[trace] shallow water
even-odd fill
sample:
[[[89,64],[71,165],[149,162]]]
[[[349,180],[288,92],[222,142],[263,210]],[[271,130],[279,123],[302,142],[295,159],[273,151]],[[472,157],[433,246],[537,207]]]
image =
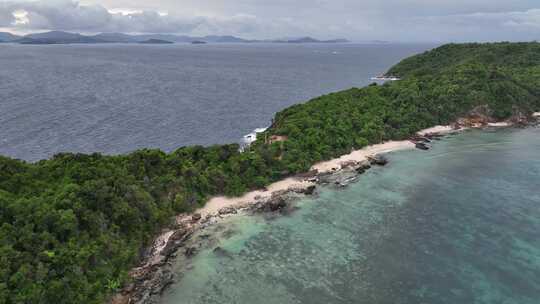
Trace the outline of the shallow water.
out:
[[[183,262],[176,266],[184,277],[166,292],[162,303],[236,303],[240,304],[327,303],[420,303],[537,304],[540,297],[540,128],[523,130],[473,131],[444,139],[429,151],[404,151],[389,154],[390,164],[383,168],[374,168],[346,189],[321,188],[317,197],[301,199],[298,203],[299,209],[287,216],[270,219],[259,216],[242,216],[230,218],[214,229],[217,240],[202,250],[188,266]]]
[[[206,145],[236,142],[256,128],[269,126],[274,113],[286,107],[329,92],[367,85],[371,77],[383,72],[403,58],[428,49],[434,45],[373,45],[339,44],[287,45],[275,44],[141,45],[107,44],[101,45],[22,45],[0,44],[0,154],[33,161],[61,152],[100,152],[111,154],[128,152],[141,148],[160,148],[168,152],[184,145],[201,144]]]

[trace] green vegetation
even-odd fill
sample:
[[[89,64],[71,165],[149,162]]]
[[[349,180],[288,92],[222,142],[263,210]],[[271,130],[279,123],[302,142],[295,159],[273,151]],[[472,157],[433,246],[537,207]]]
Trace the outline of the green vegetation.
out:
[[[202,205],[210,196],[220,194],[239,195],[251,189],[259,188],[288,175],[308,170],[313,163],[331,158],[371,144],[391,139],[404,139],[418,130],[438,124],[447,124],[479,105],[488,105],[496,118],[507,118],[516,112],[529,113],[540,108],[540,43],[484,44],[447,45],[405,60],[391,69],[388,73],[400,75],[404,80],[331,94],[289,108],[277,114],[272,127],[245,153],[238,152],[238,145],[181,148],[169,154],[156,150],[142,150],[126,155],[114,156],[71,154],[61,154],[33,164],[0,156],[0,296],[0,303],[102,303],[106,297],[129,279],[127,273],[140,257],[140,252],[161,227],[170,223],[170,217],[179,212],[189,212]],[[288,136],[286,141],[269,144],[267,140],[273,135]]]

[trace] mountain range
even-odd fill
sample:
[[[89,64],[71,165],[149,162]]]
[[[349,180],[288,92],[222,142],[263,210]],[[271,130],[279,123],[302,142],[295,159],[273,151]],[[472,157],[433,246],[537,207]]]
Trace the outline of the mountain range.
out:
[[[48,32],[31,34],[23,36],[19,36],[4,32],[0,32],[0,42],[9,43],[32,44],[60,44],[83,43],[89,44],[102,43],[151,43],[155,41],[175,43],[191,43],[195,42],[218,43],[345,43],[350,42],[346,39],[320,40],[311,37],[289,38],[270,40],[252,40],[244,39],[233,36],[223,36],[211,35],[200,37],[166,34],[149,34],[133,35],[122,33],[102,33],[95,35],[85,35],[61,31],[52,31]]]

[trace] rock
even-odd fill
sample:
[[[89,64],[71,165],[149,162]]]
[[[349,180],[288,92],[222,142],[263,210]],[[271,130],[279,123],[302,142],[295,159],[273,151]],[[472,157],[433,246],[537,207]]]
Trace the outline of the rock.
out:
[[[364,172],[368,170],[372,167],[371,166],[368,162],[366,162],[362,163],[357,169],[356,167],[356,172],[360,174],[366,173]]]
[[[191,218],[192,222],[196,222],[200,220],[202,217],[200,213],[197,213],[193,214]]]
[[[310,195],[314,193],[316,186],[314,185],[312,185],[305,188],[300,188],[294,189],[294,192],[301,194]]]
[[[315,177],[318,173],[318,170],[316,169],[303,173],[300,173],[296,175],[296,177],[301,178],[311,178]]]
[[[170,236],[169,241],[169,242],[183,239],[186,235],[188,231],[189,230],[184,227],[177,230]]]
[[[270,210],[270,211],[274,212],[284,208],[287,206],[285,199],[280,196],[272,199],[271,200],[268,205]]]
[[[213,251],[214,254],[218,256],[223,257],[232,258],[231,254],[227,251],[221,247],[217,246]]]
[[[424,135],[426,136],[416,135],[412,136],[410,139],[411,141],[415,143],[418,142],[430,143],[432,138],[429,134]]]
[[[236,214],[237,212],[237,210],[235,208],[231,207],[226,207],[222,208],[217,212],[221,215],[232,214]]]
[[[307,187],[304,193],[304,194],[308,195],[312,195],[315,191],[316,190],[316,186],[314,185],[310,185],[312,186]]]
[[[356,161],[352,160],[343,162],[340,164],[342,169],[356,166]]]
[[[389,163],[388,162],[387,158],[381,155],[374,155],[376,156],[372,156],[368,157],[370,164],[375,165],[384,166]]]
[[[424,150],[429,150],[430,148],[427,144],[422,142],[419,142],[415,144],[415,146],[417,149]]]
[[[286,208],[288,205],[286,201],[282,196],[286,194],[282,194],[278,195],[273,195],[272,197],[265,201],[261,201],[256,203],[256,204],[251,207],[251,210],[257,212],[272,212],[281,211],[281,210]]]
[[[186,257],[192,257],[196,252],[196,248],[194,247],[188,247],[186,248],[184,253]]]
[[[212,221],[213,217],[212,215],[207,215],[201,222],[201,224],[206,224]]]
[[[161,252],[161,255],[167,258],[171,257],[178,249],[178,248],[182,246],[182,242],[180,241],[169,241],[165,247]]]

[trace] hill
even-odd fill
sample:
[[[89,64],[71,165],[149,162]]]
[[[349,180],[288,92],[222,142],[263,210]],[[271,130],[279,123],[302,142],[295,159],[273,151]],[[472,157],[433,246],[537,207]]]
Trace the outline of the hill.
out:
[[[346,39],[324,40],[319,40],[309,37],[280,40],[250,40],[228,35],[221,36],[215,35],[211,35],[199,37],[195,37],[182,35],[164,34],[149,34],[133,35],[122,33],[102,33],[94,35],[85,35],[61,31],[52,31],[48,32],[31,34],[24,36],[18,36],[7,33],[0,32],[0,42],[17,42],[23,44],[55,44],[88,43],[138,43],[151,40],[160,40],[178,43],[191,43],[195,41],[203,41],[207,43],[259,43],[263,42],[280,43],[339,43],[350,42]]]
[[[99,43],[108,42],[93,37],[85,36],[80,34],[58,31],[53,31],[49,32],[32,34],[27,35],[20,39],[14,41],[23,44],[58,44],[87,43]]]
[[[155,39],[147,39],[149,40],[145,40],[137,43],[144,44],[174,44],[174,42],[169,41],[165,40]]]
[[[228,145],[182,147],[169,154],[156,150],[145,149],[124,155],[112,156],[63,153],[35,164],[0,156],[0,303],[99,303],[129,279],[127,273],[139,259],[143,248],[162,227],[171,223],[171,215],[191,211],[205,203],[209,197],[222,194],[236,196],[296,173],[306,171],[316,162],[329,159],[369,145],[392,139],[404,139],[421,129],[440,124],[448,124],[480,107],[495,120],[511,119],[517,116],[527,116],[540,109],[540,43],[450,44],[407,59],[389,70],[388,74],[400,75],[402,80],[329,94],[289,108],[277,113],[271,127],[263,135],[279,135],[288,140],[277,143],[267,143],[262,139],[257,140],[246,152],[240,154],[238,144]]]
[[[0,41],[5,42],[12,42],[21,38],[23,37],[15,35],[14,35],[10,33],[4,32],[0,32]]]

